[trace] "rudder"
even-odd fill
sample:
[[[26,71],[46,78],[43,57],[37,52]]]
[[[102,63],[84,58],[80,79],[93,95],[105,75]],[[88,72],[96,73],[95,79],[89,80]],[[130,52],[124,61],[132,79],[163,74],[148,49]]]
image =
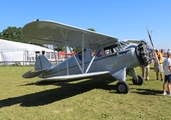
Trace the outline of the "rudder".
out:
[[[36,60],[35,65],[34,67],[36,72],[37,71],[44,70],[52,68],[53,65],[49,62],[49,60],[43,55],[41,55],[39,56],[38,57]]]

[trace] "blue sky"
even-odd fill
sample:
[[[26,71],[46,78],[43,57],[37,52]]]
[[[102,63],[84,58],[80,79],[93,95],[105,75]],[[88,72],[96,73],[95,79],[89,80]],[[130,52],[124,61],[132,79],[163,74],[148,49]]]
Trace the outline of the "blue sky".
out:
[[[36,19],[43,20],[50,20],[67,24],[81,28],[85,29],[92,28],[96,30],[97,32],[102,33],[116,37],[120,40],[129,39],[143,39],[149,42],[146,27],[152,32],[152,37],[154,44],[155,48],[161,49],[171,49],[171,0],[33,0],[1,0],[1,5],[0,9],[1,13],[0,24],[0,33],[9,26],[23,27],[26,24]]]

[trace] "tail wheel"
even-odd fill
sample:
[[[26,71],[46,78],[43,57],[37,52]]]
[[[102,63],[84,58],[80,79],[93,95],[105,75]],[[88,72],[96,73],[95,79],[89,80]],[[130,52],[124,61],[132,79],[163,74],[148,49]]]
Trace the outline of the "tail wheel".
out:
[[[138,75],[136,76],[138,76],[138,80],[137,80],[133,78],[132,79],[133,84],[136,85],[141,85],[145,82],[144,81],[143,77],[142,77]]]
[[[121,82],[118,82],[116,86],[117,86],[117,93],[126,94],[129,92],[129,87],[128,83],[124,81],[119,81]]]

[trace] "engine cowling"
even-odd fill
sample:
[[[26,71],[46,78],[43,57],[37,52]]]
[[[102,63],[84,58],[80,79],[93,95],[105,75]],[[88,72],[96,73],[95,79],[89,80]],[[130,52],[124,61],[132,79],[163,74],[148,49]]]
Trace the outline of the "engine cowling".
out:
[[[139,58],[140,62],[140,64],[146,66],[151,63],[152,57],[152,49],[150,49],[150,48],[145,41],[141,41],[138,45],[136,49],[138,58]]]

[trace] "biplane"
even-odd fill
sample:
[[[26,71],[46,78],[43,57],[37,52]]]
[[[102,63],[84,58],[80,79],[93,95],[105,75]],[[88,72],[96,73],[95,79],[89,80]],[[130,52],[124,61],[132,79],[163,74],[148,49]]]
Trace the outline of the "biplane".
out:
[[[45,44],[51,44],[57,46],[63,46],[68,47],[68,50],[73,54],[70,58],[66,58],[66,60],[56,65],[52,65],[47,59],[44,55],[40,55],[36,60],[34,70],[31,70],[23,74],[22,77],[27,78],[32,78],[37,76],[43,79],[38,82],[45,81],[55,81],[76,80],[88,78],[95,78],[108,76],[112,77],[114,81],[118,80],[116,87],[116,92],[126,94],[129,92],[129,86],[126,80],[127,75],[131,76],[133,84],[138,85],[143,85],[144,80],[141,76],[136,74],[136,72],[134,68],[140,65],[148,65],[152,59],[151,55],[152,51],[145,41],[140,41],[139,44],[135,44],[124,41],[118,40],[118,38],[104,34],[68,25],[61,23],[50,21],[41,21],[37,20],[29,23],[24,26],[22,32],[23,37],[26,41],[30,41],[34,43]],[[75,47],[80,47],[81,51],[74,54],[72,50]]]

